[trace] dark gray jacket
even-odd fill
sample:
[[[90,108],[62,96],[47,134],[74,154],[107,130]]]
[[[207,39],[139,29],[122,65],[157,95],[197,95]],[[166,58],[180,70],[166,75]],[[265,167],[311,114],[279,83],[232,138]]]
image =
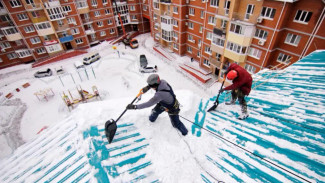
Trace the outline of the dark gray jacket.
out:
[[[165,80],[161,80],[161,83],[160,83],[154,96],[148,101],[144,103],[140,104],[137,105],[137,109],[141,109],[150,107],[162,101],[168,104],[172,104],[173,100],[173,95],[172,97],[171,93],[164,91],[159,91],[162,90],[170,90],[170,88]]]

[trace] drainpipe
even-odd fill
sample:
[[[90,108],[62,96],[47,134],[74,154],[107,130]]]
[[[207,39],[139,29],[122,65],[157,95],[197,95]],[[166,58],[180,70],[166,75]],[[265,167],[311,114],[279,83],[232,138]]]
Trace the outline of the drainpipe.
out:
[[[206,14],[207,10],[207,6],[208,2],[206,1],[205,0],[206,5],[205,10],[205,17],[204,21],[203,30],[202,29],[203,33],[201,38],[202,38],[201,52],[200,55],[200,59],[199,66],[202,62],[203,54],[204,41],[205,29],[207,17],[207,12]]]
[[[262,63],[260,69],[261,70],[263,69],[265,62],[268,51],[269,52],[271,45],[272,42],[274,38],[274,36],[278,28],[279,23],[283,13],[284,9],[286,5],[286,3],[285,1],[282,9],[278,20],[274,31],[271,38],[270,43],[267,50]]]
[[[306,45],[303,50],[299,58],[299,60],[306,55],[306,53],[308,50],[311,44],[312,43],[316,33],[317,33],[321,25],[321,21],[322,23],[324,19],[324,15],[325,7],[324,7],[321,14],[320,15],[320,16],[313,30],[313,31],[310,36],[306,44]]]

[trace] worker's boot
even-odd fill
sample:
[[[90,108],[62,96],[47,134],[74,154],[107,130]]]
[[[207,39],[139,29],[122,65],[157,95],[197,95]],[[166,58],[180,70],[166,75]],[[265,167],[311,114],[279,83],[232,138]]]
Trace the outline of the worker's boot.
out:
[[[234,105],[236,101],[236,100],[233,99],[229,102],[224,103],[227,105]]]
[[[247,118],[248,118],[249,115],[247,111],[247,105],[245,101],[245,99],[241,105],[241,109],[242,113],[238,118],[238,119],[243,120]]]

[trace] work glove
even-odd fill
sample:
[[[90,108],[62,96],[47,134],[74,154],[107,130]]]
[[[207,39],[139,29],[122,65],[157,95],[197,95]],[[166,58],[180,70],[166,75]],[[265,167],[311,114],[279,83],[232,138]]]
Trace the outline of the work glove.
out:
[[[136,109],[137,107],[137,106],[132,104],[128,104],[126,108],[127,109]]]
[[[148,86],[147,86],[143,88],[142,87],[142,91],[141,89],[142,93],[146,93],[150,88],[149,84]]]
[[[219,92],[220,94],[224,92],[224,89],[223,88],[219,90]]]

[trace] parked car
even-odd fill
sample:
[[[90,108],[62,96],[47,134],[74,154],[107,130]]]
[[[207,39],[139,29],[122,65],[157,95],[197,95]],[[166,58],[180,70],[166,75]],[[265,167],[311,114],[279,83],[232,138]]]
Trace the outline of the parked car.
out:
[[[140,55],[140,67],[147,67],[148,63],[148,62],[145,55]]]
[[[52,75],[52,70],[49,68],[45,70],[37,71],[34,75],[35,78],[47,77]]]
[[[154,66],[147,65],[146,67],[140,67],[139,71],[142,73],[152,73],[153,71],[153,73],[157,72],[157,66],[156,65]]]
[[[88,65],[99,60],[101,57],[99,54],[100,53],[92,53],[88,54],[85,58],[84,56],[83,63],[83,64]]]
[[[85,67],[83,63],[79,61],[75,61],[77,62],[74,62],[74,66],[78,69],[83,68]]]
[[[57,74],[58,75],[66,73],[65,72],[62,66],[60,67],[59,67],[55,69]]]

